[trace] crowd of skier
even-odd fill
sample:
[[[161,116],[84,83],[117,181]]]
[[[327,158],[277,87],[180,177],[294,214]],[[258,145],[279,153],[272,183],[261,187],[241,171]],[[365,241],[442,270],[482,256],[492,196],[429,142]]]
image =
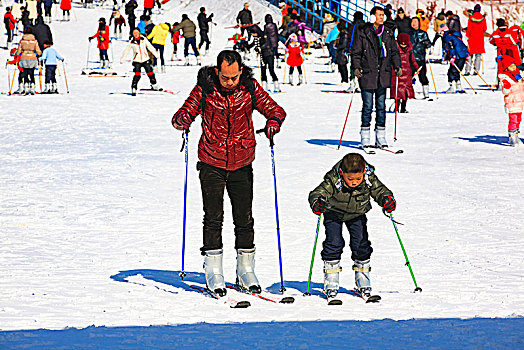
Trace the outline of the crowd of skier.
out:
[[[524,83],[520,74],[524,52],[524,29],[498,18],[495,30],[489,35],[487,20],[479,4],[467,12],[469,22],[463,28],[459,16],[451,11],[441,12],[431,19],[420,8],[412,18],[401,8],[374,6],[366,20],[364,12],[355,12],[352,23],[336,19],[329,13],[325,16],[321,35],[316,36],[295,9],[283,3],[281,17],[275,20],[271,14],[264,15],[264,25],[255,22],[247,2],[236,18],[238,32],[231,38],[233,50],[224,50],[218,56],[216,66],[201,68],[196,85],[182,107],[173,117],[173,127],[187,132],[198,114],[202,116],[203,133],[199,148],[199,166],[204,208],[204,244],[202,248],[207,286],[220,297],[227,294],[222,269],[222,247],[223,193],[227,190],[232,201],[237,253],[237,284],[253,293],[259,293],[261,289],[254,272],[254,233],[251,207],[253,196],[252,162],[254,158],[255,138],[251,118],[254,108],[267,118],[264,132],[271,141],[285,120],[286,112],[270,96],[282,90],[276,71],[283,63],[291,86],[306,83],[305,63],[312,48],[325,50],[331,72],[338,68],[344,93],[359,94],[362,100],[360,137],[362,150],[372,154],[374,148],[387,148],[386,129],[386,98],[388,89],[397,113],[407,113],[409,100],[415,98],[415,82],[420,81],[423,99],[432,101],[429,72],[437,94],[431,64],[447,64],[449,88],[443,93],[466,93],[461,82],[471,75],[480,76],[489,89],[501,89],[509,119],[508,128],[509,144],[520,145],[519,131],[524,105]],[[356,284],[359,292],[369,297],[371,289],[369,274],[372,248],[368,238],[365,213],[369,211],[371,197],[389,214],[395,209],[396,203],[392,193],[376,176],[374,167],[368,164],[360,154],[348,154],[325,175],[323,182],[310,193],[309,201],[314,214],[325,216],[326,237],[321,255],[324,261],[325,292],[331,299],[337,295],[341,253],[344,246],[341,227],[345,224],[350,232]],[[137,22],[138,2],[131,0],[123,4],[127,22],[115,0],[109,22],[103,17],[99,18],[97,32],[88,37],[89,42],[96,39],[100,64],[98,69],[111,69],[109,52],[111,41],[124,38],[128,43],[120,59],[122,64],[131,51],[133,71],[131,94],[136,96],[142,68],[148,77],[152,90],[162,90],[154,73],[165,73],[165,45],[168,38],[172,44],[171,60],[178,59],[178,45],[183,37],[184,65],[190,65],[190,47],[197,65],[202,65],[201,56],[210,52],[214,14],[201,7],[195,23],[184,13],[179,22],[154,24],[151,19],[154,1],[147,0]],[[45,88],[41,93],[58,93],[56,78],[57,63],[64,59],[53,46],[53,38],[47,22],[52,21],[51,0],[29,1],[24,6],[8,7],[4,16],[8,48],[14,58],[6,63],[18,66],[20,87],[14,93],[35,94],[35,71],[40,62],[45,68]],[[497,84],[488,84],[481,75],[485,48],[484,39],[496,48]],[[255,52],[260,71],[260,83],[255,79],[253,70],[244,62]],[[61,0],[62,20],[70,20],[71,0]],[[12,45],[16,31],[24,33],[17,46]],[[433,20],[434,38],[427,33]],[[372,130],[372,110],[377,113]],[[128,25],[129,33],[123,34],[122,27]],[[435,57],[442,52],[439,58],[431,60],[428,51]],[[227,137],[235,132],[234,140]],[[197,46],[197,28],[200,40]]]

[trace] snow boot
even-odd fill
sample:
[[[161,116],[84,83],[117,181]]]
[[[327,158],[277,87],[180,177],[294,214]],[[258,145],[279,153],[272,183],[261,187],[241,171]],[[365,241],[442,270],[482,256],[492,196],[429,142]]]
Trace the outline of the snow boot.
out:
[[[363,294],[369,296],[371,291],[370,278],[370,269],[371,271],[370,263],[370,259],[363,261],[354,260],[353,270],[355,271],[355,281],[357,290]]]
[[[259,282],[254,272],[255,264],[255,248],[250,249],[237,249],[237,284],[242,287],[248,289],[252,293],[261,293],[261,288]]]
[[[429,99],[429,85],[423,85],[423,93],[424,99]]]
[[[293,82],[293,75],[291,74],[289,74],[289,83],[292,87],[294,85]]]
[[[198,66],[202,66],[202,63],[201,58],[202,57],[198,56],[196,57],[197,63]]]
[[[23,94],[24,92],[24,86],[23,84],[19,84],[18,87],[19,88],[12,93],[14,94]]]
[[[134,96],[136,96],[136,91],[138,90],[134,87],[132,87],[131,91],[131,95]]]
[[[466,93],[464,89],[463,89],[461,85],[461,81],[457,81],[456,84],[456,91],[454,92],[464,94]]]
[[[279,82],[275,80],[274,82],[273,80],[273,92],[276,93],[282,92],[281,91],[281,90],[279,86]]]
[[[151,89],[155,91],[162,91],[163,89],[161,87],[160,88],[158,84],[151,84]]]
[[[386,137],[386,129],[385,127],[377,126],[375,130],[376,138],[376,144],[375,144],[377,148],[384,148],[388,147]]]
[[[303,83],[303,75],[301,74],[300,73],[298,78],[299,80],[297,85],[299,86],[300,85]]]
[[[189,62],[189,57],[186,56],[185,59],[185,66],[189,66],[190,65]]]
[[[330,298],[334,298],[338,294],[339,286],[339,273],[343,270],[340,266],[340,260],[333,261],[324,261],[324,291],[326,295]]]
[[[449,88],[443,93],[453,93],[451,92],[455,93],[456,91],[456,82],[454,81],[450,82],[449,83]]]
[[[269,86],[267,81],[263,81],[262,84],[264,90],[266,91],[270,91]]]
[[[24,83],[24,87],[23,94],[25,95],[29,95],[30,93],[30,84],[28,83]]]
[[[519,133],[518,130],[510,130],[509,132],[508,130],[509,139],[508,143],[509,141],[510,146],[517,147],[521,146],[522,144],[522,142],[519,137]]]
[[[166,73],[166,69],[165,65],[162,65],[161,67],[161,71],[162,73]]]
[[[45,86],[44,91],[43,89],[42,94],[47,94],[52,92],[52,90],[50,86],[52,84],[46,83]]]
[[[371,147],[370,134],[370,127],[361,127],[360,133],[361,139],[361,146],[362,148],[366,148]]]
[[[31,95],[35,95],[35,84],[33,83],[31,83],[30,88],[30,93]]]
[[[52,83],[51,93],[57,94],[59,93],[57,87],[57,83]]]
[[[206,284],[207,288],[213,292],[217,295],[221,297],[225,296],[227,293],[225,282],[223,274],[223,268],[222,264],[223,258],[223,249],[217,249],[215,250],[209,250],[205,252],[204,261],[204,268],[205,272]]]

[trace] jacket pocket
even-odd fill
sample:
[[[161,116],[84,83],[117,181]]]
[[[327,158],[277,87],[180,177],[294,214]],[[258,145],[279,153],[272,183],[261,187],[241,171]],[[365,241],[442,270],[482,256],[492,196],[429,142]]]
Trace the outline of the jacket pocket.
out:
[[[244,149],[248,149],[256,147],[256,140],[252,139],[241,139],[241,147]]]

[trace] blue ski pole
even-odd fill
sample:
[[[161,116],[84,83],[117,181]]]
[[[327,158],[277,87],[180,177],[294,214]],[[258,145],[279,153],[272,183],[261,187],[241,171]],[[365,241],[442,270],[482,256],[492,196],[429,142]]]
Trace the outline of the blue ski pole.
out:
[[[270,140],[270,144],[272,163],[272,169],[274,184],[274,197],[276,217],[276,226],[278,247],[279,259],[280,274],[281,284],[280,292],[283,294],[286,289],[284,286],[283,273],[283,269],[281,249],[280,229],[279,220],[278,202],[276,176],[275,164],[274,149],[274,142],[272,138]],[[265,131],[265,129],[261,129],[256,132],[261,133]]]
[[[184,141],[182,149],[185,149],[185,172],[184,191],[184,195],[183,218],[183,226],[182,249],[182,264],[181,271],[179,275],[181,277],[182,281],[186,275],[185,270],[185,244],[186,228],[187,194],[187,189],[188,167],[188,130],[185,130],[182,136]]]

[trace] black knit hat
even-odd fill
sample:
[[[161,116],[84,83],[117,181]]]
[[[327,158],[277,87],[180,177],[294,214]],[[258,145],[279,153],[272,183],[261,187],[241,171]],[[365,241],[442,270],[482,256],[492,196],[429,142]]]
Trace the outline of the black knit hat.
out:
[[[498,18],[500,19],[497,19],[496,23],[497,27],[506,27],[507,25],[504,19],[502,18]]]

